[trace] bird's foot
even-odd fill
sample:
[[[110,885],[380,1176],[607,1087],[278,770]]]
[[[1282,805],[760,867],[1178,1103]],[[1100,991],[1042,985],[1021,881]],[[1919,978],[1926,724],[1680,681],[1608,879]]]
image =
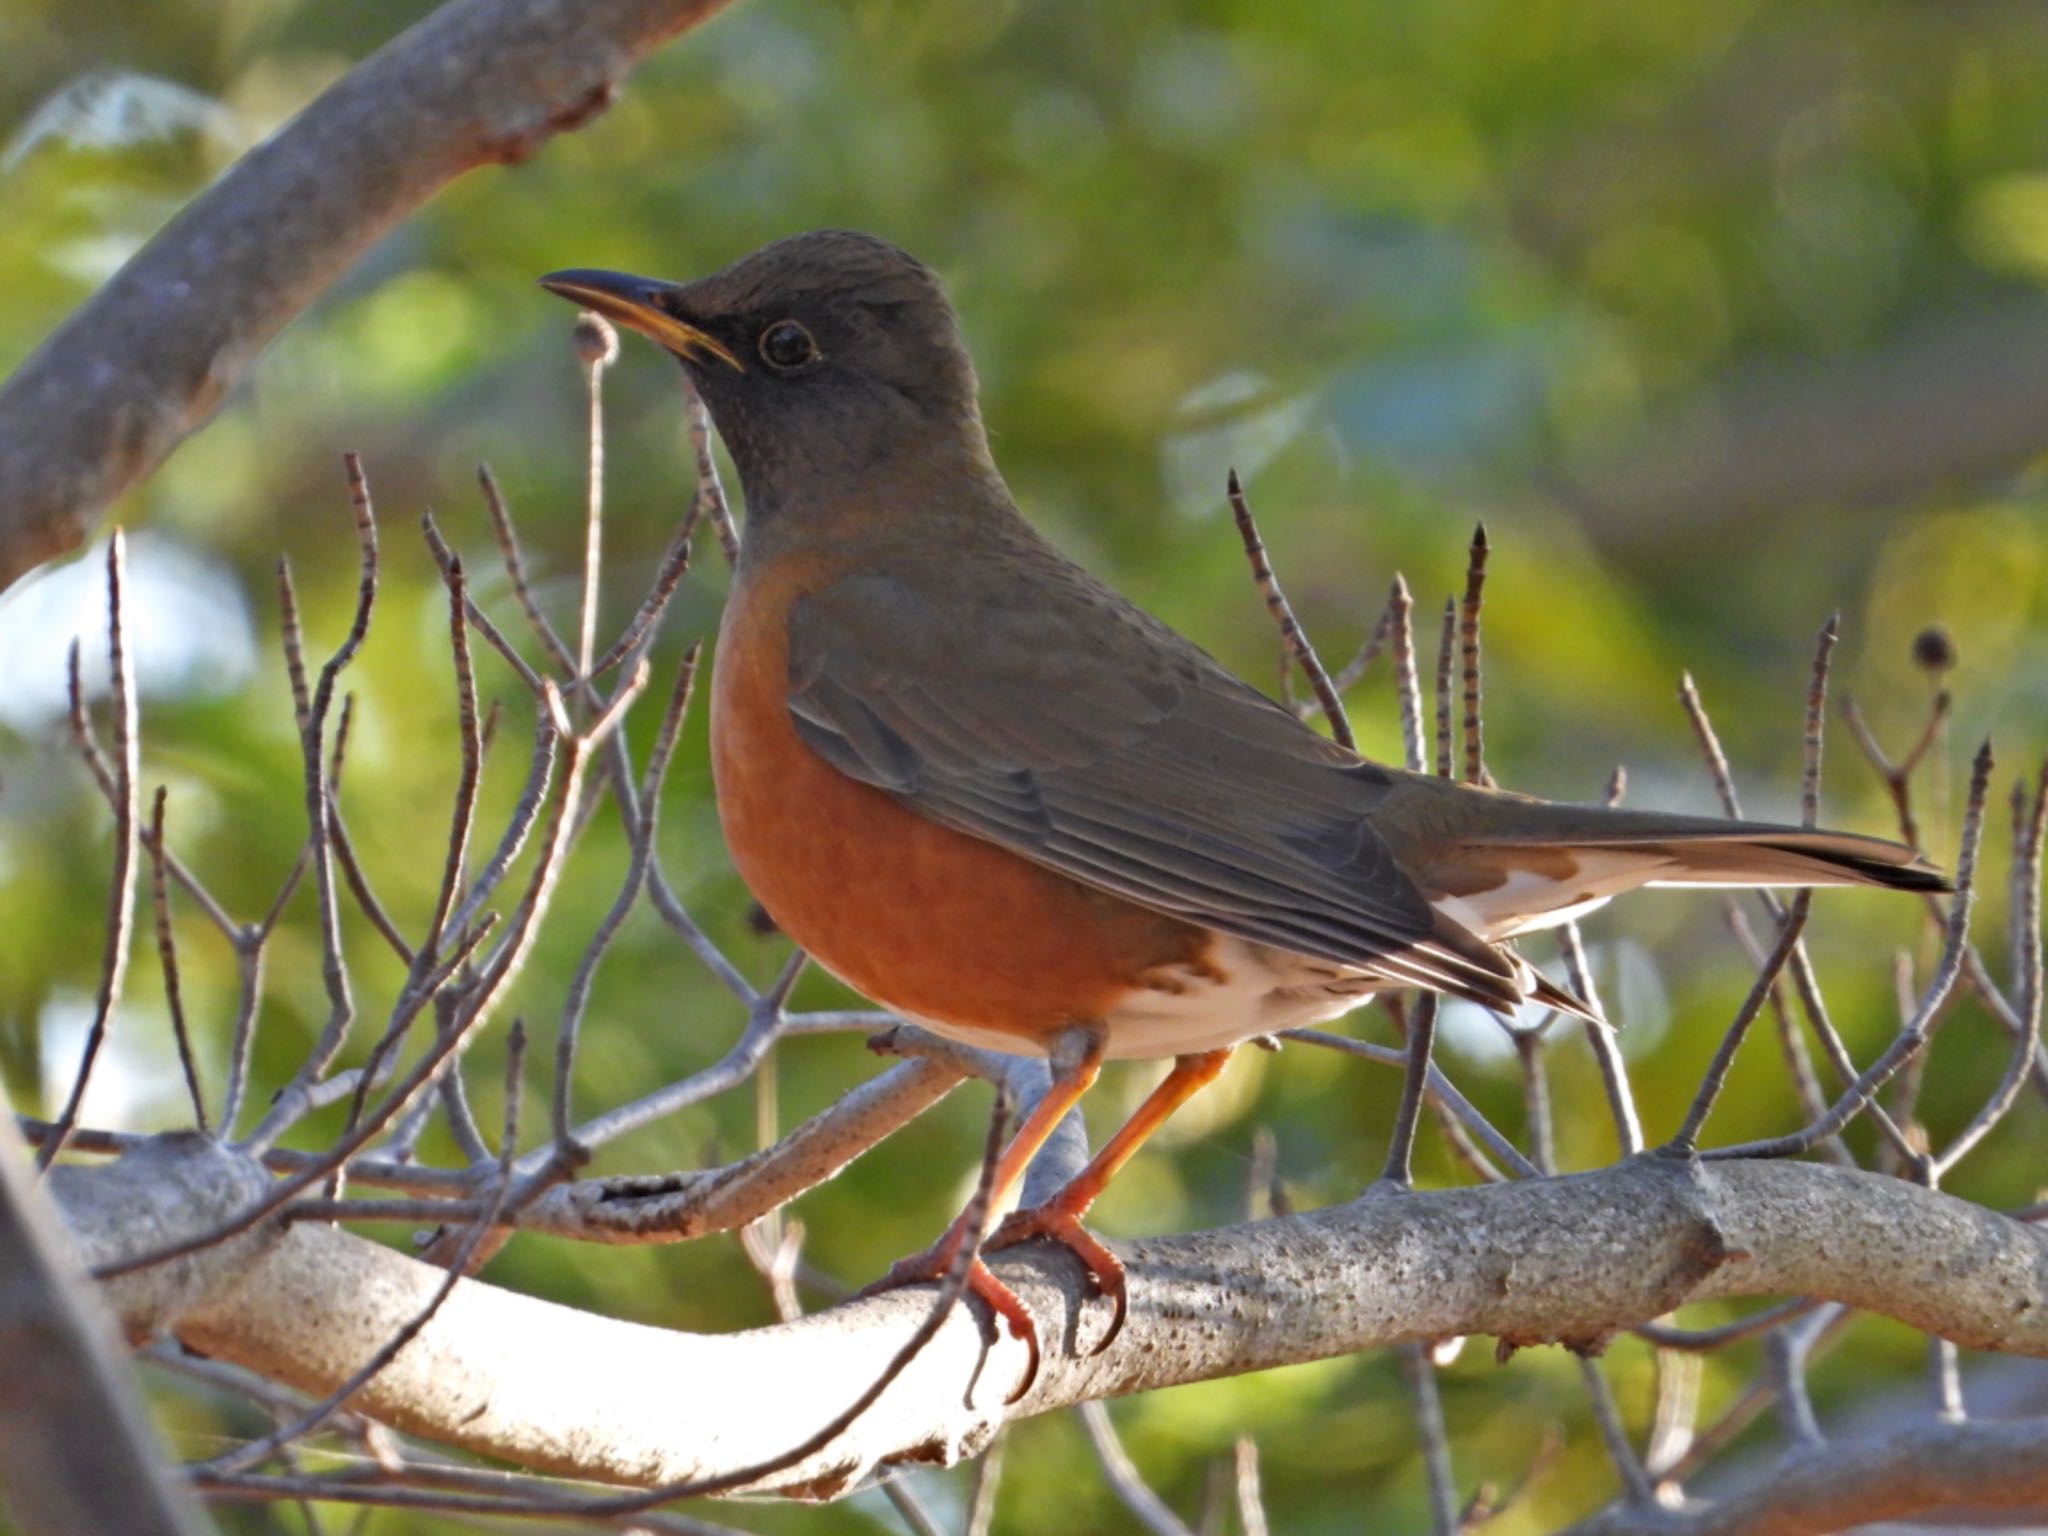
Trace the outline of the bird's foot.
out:
[[[1011,1335],[1023,1342],[1027,1350],[1026,1364],[1016,1387],[1005,1400],[1006,1404],[1018,1402],[1035,1382],[1041,1364],[1041,1348],[1036,1321],[1018,1294],[996,1276],[978,1255],[970,1260],[964,1287],[967,1294],[977,1297],[1007,1326]],[[953,1269],[964,1236],[951,1229],[929,1249],[896,1262],[884,1276],[859,1292],[863,1298],[905,1286],[943,1282]]]
[[[985,1242],[984,1251],[992,1251],[1041,1237],[1050,1238],[1068,1249],[1082,1263],[1094,1292],[1111,1300],[1114,1312],[1107,1330],[1088,1353],[1095,1356],[1108,1348],[1122,1331],[1127,1315],[1127,1288],[1123,1263],[1106,1245],[1083,1227],[1078,1217],[1056,1198],[1032,1209],[1012,1213]]]

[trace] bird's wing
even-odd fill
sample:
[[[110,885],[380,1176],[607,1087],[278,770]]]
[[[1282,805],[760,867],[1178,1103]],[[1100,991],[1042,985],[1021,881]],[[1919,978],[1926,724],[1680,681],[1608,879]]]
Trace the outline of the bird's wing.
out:
[[[1026,582],[949,560],[947,585],[933,590],[867,569],[799,598],[790,615],[790,708],[801,739],[843,773],[884,790],[922,814],[1137,903],[1252,940],[1503,1007],[1520,1002],[1528,980],[1515,959],[1435,912],[1366,818],[1390,787],[1388,772],[1323,739],[1191,644],[1047,549]]]

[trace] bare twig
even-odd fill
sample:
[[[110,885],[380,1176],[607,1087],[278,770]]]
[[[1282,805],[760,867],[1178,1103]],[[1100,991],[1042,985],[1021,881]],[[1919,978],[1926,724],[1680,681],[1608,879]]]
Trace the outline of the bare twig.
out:
[[[1481,696],[1480,628],[1484,581],[1489,548],[1484,523],[1476,525],[1470,546],[1466,584],[1460,608],[1459,629],[1463,698],[1464,780],[1473,783],[1491,782],[1484,765]]]
[[[1441,995],[1429,991],[1418,998],[1410,1016],[1402,1096],[1400,1100],[1381,1177],[1382,1181],[1403,1188],[1412,1183],[1412,1149],[1421,1106],[1433,1072],[1432,1049]]]
[[[1691,1155],[1696,1146],[1698,1134],[1717,1099],[1744,1038],[1801,935],[1811,904],[1811,888],[1800,889],[1790,908],[1776,942],[1718,1048],[1682,1124],[1667,1145],[1667,1150],[1680,1155]]]
[[[1843,716],[1866,759],[1876,768],[1892,799],[1906,843],[1918,849],[1921,845],[1919,830],[1911,802],[1910,781],[1912,773],[1937,738],[1950,713],[1952,700],[1947,689],[1937,691],[1919,737],[1903,757],[1895,761],[1884,752],[1853,697],[1845,696],[1841,705]]]
[[[156,939],[172,1032],[196,1127],[203,1132],[211,1130],[204,1097],[199,1079],[183,1002],[181,978],[171,917],[164,847],[164,825],[167,790],[161,784],[154,795],[148,835],[142,840],[151,857],[151,895]]]
[[[2016,840],[2014,855],[2014,930],[2019,939],[2012,962],[2017,976],[2015,1009],[2024,1026],[2016,1035],[2006,1066],[1992,1094],[1933,1163],[1936,1172],[1944,1175],[1995,1129],[2017,1101],[2040,1044],[2043,997],[2042,872],[2044,831],[2048,831],[2048,763],[2044,763],[2037,783],[2033,807]]]
[[[541,676],[529,665],[513,643],[477,604],[473,598],[465,596],[465,610],[469,621],[519,677],[528,690],[538,699],[541,693]],[[440,532],[429,510],[422,515],[423,535],[445,578],[456,563],[456,556]],[[495,493],[495,486],[488,478],[488,469],[479,471],[491,492]]]
[[[1408,1342],[1394,1351],[1415,1407],[1416,1429],[1428,1486],[1433,1536],[1457,1536],[1461,1523],[1461,1513],[1434,1363],[1425,1344]]]
[[[445,1031],[380,1105],[341,1139],[320,1168],[282,1179],[264,1198],[208,1230],[148,1252],[126,1256],[96,1273],[102,1279],[154,1266],[205,1249],[260,1222],[361,1149],[437,1077],[440,1069],[487,1017],[490,1004],[523,962],[559,875],[567,831],[580,790],[589,750],[617,725],[620,714],[645,680],[644,668],[611,712],[592,724],[588,736],[568,738],[563,749],[566,761],[562,784],[527,891],[516,912],[509,935],[474,990],[466,998],[456,1026]],[[565,714],[558,695],[549,693],[557,717]],[[260,1130],[250,1143],[259,1152],[267,1142]]]
[[[695,504],[673,535],[650,591],[622,634],[604,654],[592,663],[587,674],[579,680],[579,686],[586,686],[615,667],[636,649],[656,625],[690,565],[691,541],[696,515]]]
[[[1340,695],[1362,681],[1390,638],[1394,616],[1391,605],[1382,610],[1372,630],[1352,658],[1341,667],[1332,680]]]
[[[1486,1152],[1510,1169],[1517,1178],[1539,1177],[1540,1171],[1452,1084],[1439,1068],[1432,1064],[1427,1077],[1429,1098],[1441,1104],[1484,1145]],[[1316,1029],[1308,1028],[1284,1031],[1282,1037],[1405,1068],[1413,1058],[1405,1048],[1398,1050]]]
[[[1001,1482],[1006,1437],[999,1432],[977,1462],[967,1516],[963,1528],[963,1536],[990,1536]]]
[[[47,1169],[59,1154],[78,1117],[96,1063],[122,996],[131,937],[139,828],[139,726],[132,651],[126,638],[124,589],[126,572],[125,535],[118,528],[109,541],[106,566],[109,607],[108,637],[115,758],[115,843],[99,981],[92,1017],[69,1093],[51,1135],[37,1152],[37,1169]]]
[[[322,749],[325,724],[339,676],[353,660],[363,642],[371,617],[379,580],[379,552],[373,511],[358,455],[344,454],[353,521],[359,549],[358,599],[349,628],[341,643],[323,666],[300,720],[307,817],[321,936],[322,976],[329,1000],[329,1014],[296,1078],[309,1083],[324,1075],[343,1046],[356,1011],[343,955],[339,906],[335,892],[328,795]],[[300,670],[293,666],[295,700],[304,696]]]
[[[1427,771],[1426,746],[1422,723],[1423,709],[1412,623],[1413,602],[1405,577],[1396,574],[1390,593],[1387,616],[1393,639],[1395,673],[1406,768],[1418,773]]]
[[[565,1151],[574,1145],[571,1122],[571,1094],[578,1034],[599,963],[643,889],[657,831],[658,797],[643,798],[640,824],[634,831],[627,874],[615,901],[595,931],[572,978],[564,1007],[556,1054],[552,1125],[558,1150]],[[675,745],[693,688],[699,652],[695,645],[684,655],[647,771],[650,784],[659,784]]]
[[[709,414],[692,382],[684,375],[681,380],[685,398],[686,426],[696,468],[697,480],[691,510],[693,514],[700,505],[712,522],[728,565],[736,563],[740,552],[740,540],[712,451],[712,432]]]
[[[1624,1497],[1628,1503],[1640,1507],[1653,1507],[1655,1502],[1655,1489],[1623,1426],[1611,1389],[1596,1360],[1582,1353],[1578,1360],[1581,1376],[1592,1406],[1594,1419],[1610,1457],[1622,1481]]]
[[[1152,1536],[1194,1536],[1187,1527],[1156,1492],[1143,1480],[1118,1438],[1105,1405],[1098,1400],[1081,1403],[1076,1410],[1098,1462],[1114,1494],[1140,1527]]]
[[[1455,598],[1446,598],[1440,632],[1436,676],[1435,725],[1436,773],[1439,777],[1450,778],[1455,776],[1452,698],[1451,690],[1457,627],[1457,604]]]
[[[1856,1076],[1852,1060],[1828,1012],[1803,939],[1794,945],[1786,965],[1803,1010],[1840,1080],[1846,1084]],[[1741,812],[1732,772],[1690,673],[1681,678],[1679,698],[1698,740],[1726,814],[1739,820]],[[1819,636],[1807,699],[1804,734],[1805,760],[1803,783],[1811,785],[1816,816],[1821,737],[1819,715],[1824,703],[1828,663],[1835,640],[1835,622],[1831,619]],[[1780,1013],[1780,1041],[1794,1075],[1794,1087],[1807,1103],[1811,1076],[1803,1041],[1798,1037],[1789,1017]],[[1873,1121],[1898,1157],[1913,1155],[1907,1139],[1881,1107],[1873,1106]],[[1785,905],[1767,888],[1755,892],[1758,904],[1781,929],[1787,917]],[[1737,936],[1749,945],[1752,941],[1731,900],[1729,908]],[[1775,984],[1768,994],[1775,1010],[1782,1007]],[[1843,1161],[1843,1150],[1829,1154]],[[1758,964],[1763,964],[1761,947],[1757,948]]]
[[[1921,1049],[1962,968],[1973,904],[1978,846],[1992,760],[1988,739],[1979,750],[1974,766],[1958,862],[1955,894],[1948,917],[1943,954],[1916,1010],[1878,1060],[1850,1084],[1822,1118],[1790,1136],[1712,1150],[1702,1155],[1713,1158],[1794,1156],[1804,1152],[1821,1139],[1837,1132],[1873,1103],[1876,1093],[1902,1064]],[[1787,948],[1782,938],[1774,956]]]
[[[594,657],[602,559],[604,442],[602,399],[602,380],[605,367],[618,355],[618,337],[608,322],[594,313],[579,313],[574,328],[575,348],[585,370],[587,390],[587,414],[586,533],[576,675],[590,676]]]
[[[1270,564],[1268,554],[1237,473],[1233,468],[1227,476],[1227,494],[1255,582],[1280,632],[1285,647],[1309,681],[1335,740],[1347,748],[1356,745],[1341,697],[1296,616]]]
[[[1630,1157],[1643,1148],[1643,1133],[1626,1070],[1613,1030],[1590,1020],[1584,1020],[1584,1035],[1600,1072],[1621,1155]],[[1603,1018],[1609,1017],[1596,989],[1577,922],[1567,922],[1559,927],[1559,941],[1569,983],[1576,995]]]

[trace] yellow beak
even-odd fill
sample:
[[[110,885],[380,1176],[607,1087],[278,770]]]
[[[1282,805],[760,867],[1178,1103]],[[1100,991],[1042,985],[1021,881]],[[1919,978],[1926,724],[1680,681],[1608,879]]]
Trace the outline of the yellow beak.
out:
[[[539,279],[542,287],[612,321],[645,335],[686,360],[712,356],[742,374],[746,368],[730,349],[701,328],[677,317],[669,300],[680,291],[680,285],[599,269],[574,269],[555,272]]]

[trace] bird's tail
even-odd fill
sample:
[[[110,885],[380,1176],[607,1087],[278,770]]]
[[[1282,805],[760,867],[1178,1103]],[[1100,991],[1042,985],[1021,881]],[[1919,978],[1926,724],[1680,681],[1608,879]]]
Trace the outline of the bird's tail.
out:
[[[1943,892],[1953,888],[1945,875],[1912,848],[1887,840],[1850,833],[1742,822],[1714,823],[1674,817],[1679,825],[1574,841],[1574,848],[1627,853],[1651,863],[1657,872],[1644,884],[1724,886],[1791,885],[1863,885],[1910,891]]]
[[[1564,922],[1628,890],[1646,886],[1869,886],[1934,893],[1953,888],[1943,873],[1911,848],[1879,838],[1807,828],[1639,812],[1588,813],[1589,808],[1559,806],[1554,826],[1525,809],[1512,836],[1476,836],[1461,843],[1453,859],[1431,872],[1430,895],[1438,909],[1488,939],[1495,941]]]

